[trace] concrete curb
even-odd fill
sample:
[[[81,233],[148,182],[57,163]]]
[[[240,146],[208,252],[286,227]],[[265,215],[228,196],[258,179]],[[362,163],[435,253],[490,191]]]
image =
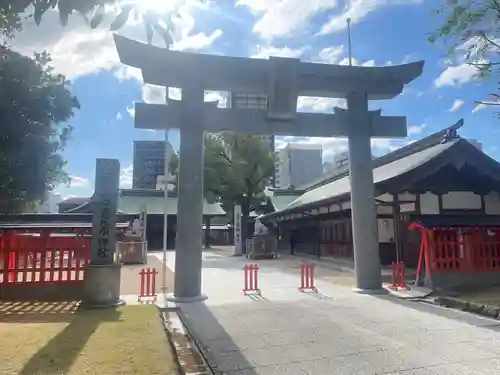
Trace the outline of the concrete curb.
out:
[[[459,299],[460,298],[441,296],[443,297],[436,297],[434,300],[434,304],[445,307],[450,308],[456,309],[491,318],[498,319],[500,311],[500,307],[492,306],[484,304],[470,302]]]

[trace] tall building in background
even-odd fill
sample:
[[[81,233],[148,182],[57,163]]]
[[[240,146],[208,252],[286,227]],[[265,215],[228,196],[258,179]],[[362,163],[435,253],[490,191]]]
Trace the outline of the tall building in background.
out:
[[[165,167],[165,141],[133,141],[133,176],[132,189],[156,189],[159,181],[163,182],[164,171]],[[173,149],[169,142],[167,146],[169,156],[173,154]],[[161,179],[157,177],[162,176]]]
[[[309,183],[319,178],[323,175],[322,146],[311,144],[290,143],[278,152],[278,159],[275,171],[275,186],[282,189],[295,188]]]
[[[239,93],[233,92],[229,94],[228,105],[229,108],[252,109],[265,111],[267,108],[267,93]],[[275,135],[263,135],[262,139],[267,141],[269,145],[271,152],[275,152]],[[275,186],[275,175],[274,173],[269,185]]]

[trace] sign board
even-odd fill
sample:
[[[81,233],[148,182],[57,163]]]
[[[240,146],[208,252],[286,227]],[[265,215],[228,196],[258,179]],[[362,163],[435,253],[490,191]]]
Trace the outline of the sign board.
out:
[[[242,214],[241,205],[235,205],[234,208],[234,243],[235,249],[233,253],[237,255],[242,254],[242,245],[243,247],[242,240],[242,227],[241,216]]]

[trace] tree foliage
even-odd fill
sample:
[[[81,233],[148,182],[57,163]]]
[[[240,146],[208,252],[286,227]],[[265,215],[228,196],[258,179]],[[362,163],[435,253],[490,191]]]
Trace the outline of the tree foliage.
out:
[[[262,200],[264,190],[272,176],[275,164],[275,154],[270,151],[268,143],[260,137],[252,135],[232,133],[227,132],[219,135],[209,134],[205,135],[204,156],[204,190],[205,198],[209,201],[217,201],[221,203],[226,212],[231,213],[235,204],[241,204],[243,218],[242,222],[246,223],[251,207],[255,208]],[[178,175],[178,155],[174,155],[170,163],[170,170],[174,175]],[[243,238],[245,238],[245,228],[243,228]]]
[[[109,13],[110,8],[116,9],[115,17],[110,27],[111,31],[115,31],[123,27],[132,16],[143,18],[148,43],[151,43],[154,34],[157,33],[163,40],[168,48],[173,43],[172,36],[172,16],[181,17],[177,10],[162,13],[153,9],[144,9],[141,5],[141,0],[0,0],[0,30],[4,35],[11,37],[15,31],[20,30],[22,24],[20,15],[32,17],[37,24],[41,23],[44,14],[51,9],[58,10],[61,24],[65,26],[68,22],[70,16],[76,13],[84,17],[92,28],[98,27]],[[157,0],[164,2],[172,2],[175,0]]]
[[[442,0],[442,6],[432,12],[442,20],[442,25],[428,36],[431,43],[442,42],[446,48],[446,55],[452,57],[458,57],[467,63],[477,68],[479,77],[490,77],[494,74],[499,73],[500,63],[499,57],[500,51],[500,0]],[[493,101],[477,102],[486,105],[500,105],[500,95],[496,93],[491,93]]]
[[[46,53],[36,54],[34,58],[25,57],[5,47],[0,46],[0,214],[20,212],[25,207],[35,201],[43,200],[47,191],[51,190],[60,183],[69,182],[69,177],[63,171],[64,161],[61,154],[71,133],[71,126],[62,124],[72,116],[75,109],[79,107],[78,101],[68,90],[68,81],[61,75],[55,74],[50,66],[50,59]]]

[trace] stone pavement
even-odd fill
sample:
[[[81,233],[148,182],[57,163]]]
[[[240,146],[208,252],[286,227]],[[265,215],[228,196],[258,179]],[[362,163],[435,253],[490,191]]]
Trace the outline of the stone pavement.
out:
[[[356,374],[436,374],[441,375],[482,374],[497,374],[500,367],[500,322],[420,303],[400,300],[388,295],[378,297],[355,294],[349,289],[321,281],[317,283],[320,294],[303,294],[297,291],[299,278],[297,273],[283,271],[280,260],[260,260],[262,297],[246,297],[242,292],[244,258],[234,258],[204,251],[203,289],[209,298],[206,302],[180,305],[184,320],[217,374],[240,375],[290,375],[307,374],[311,375]],[[175,254],[169,253],[169,264],[173,268]]]

